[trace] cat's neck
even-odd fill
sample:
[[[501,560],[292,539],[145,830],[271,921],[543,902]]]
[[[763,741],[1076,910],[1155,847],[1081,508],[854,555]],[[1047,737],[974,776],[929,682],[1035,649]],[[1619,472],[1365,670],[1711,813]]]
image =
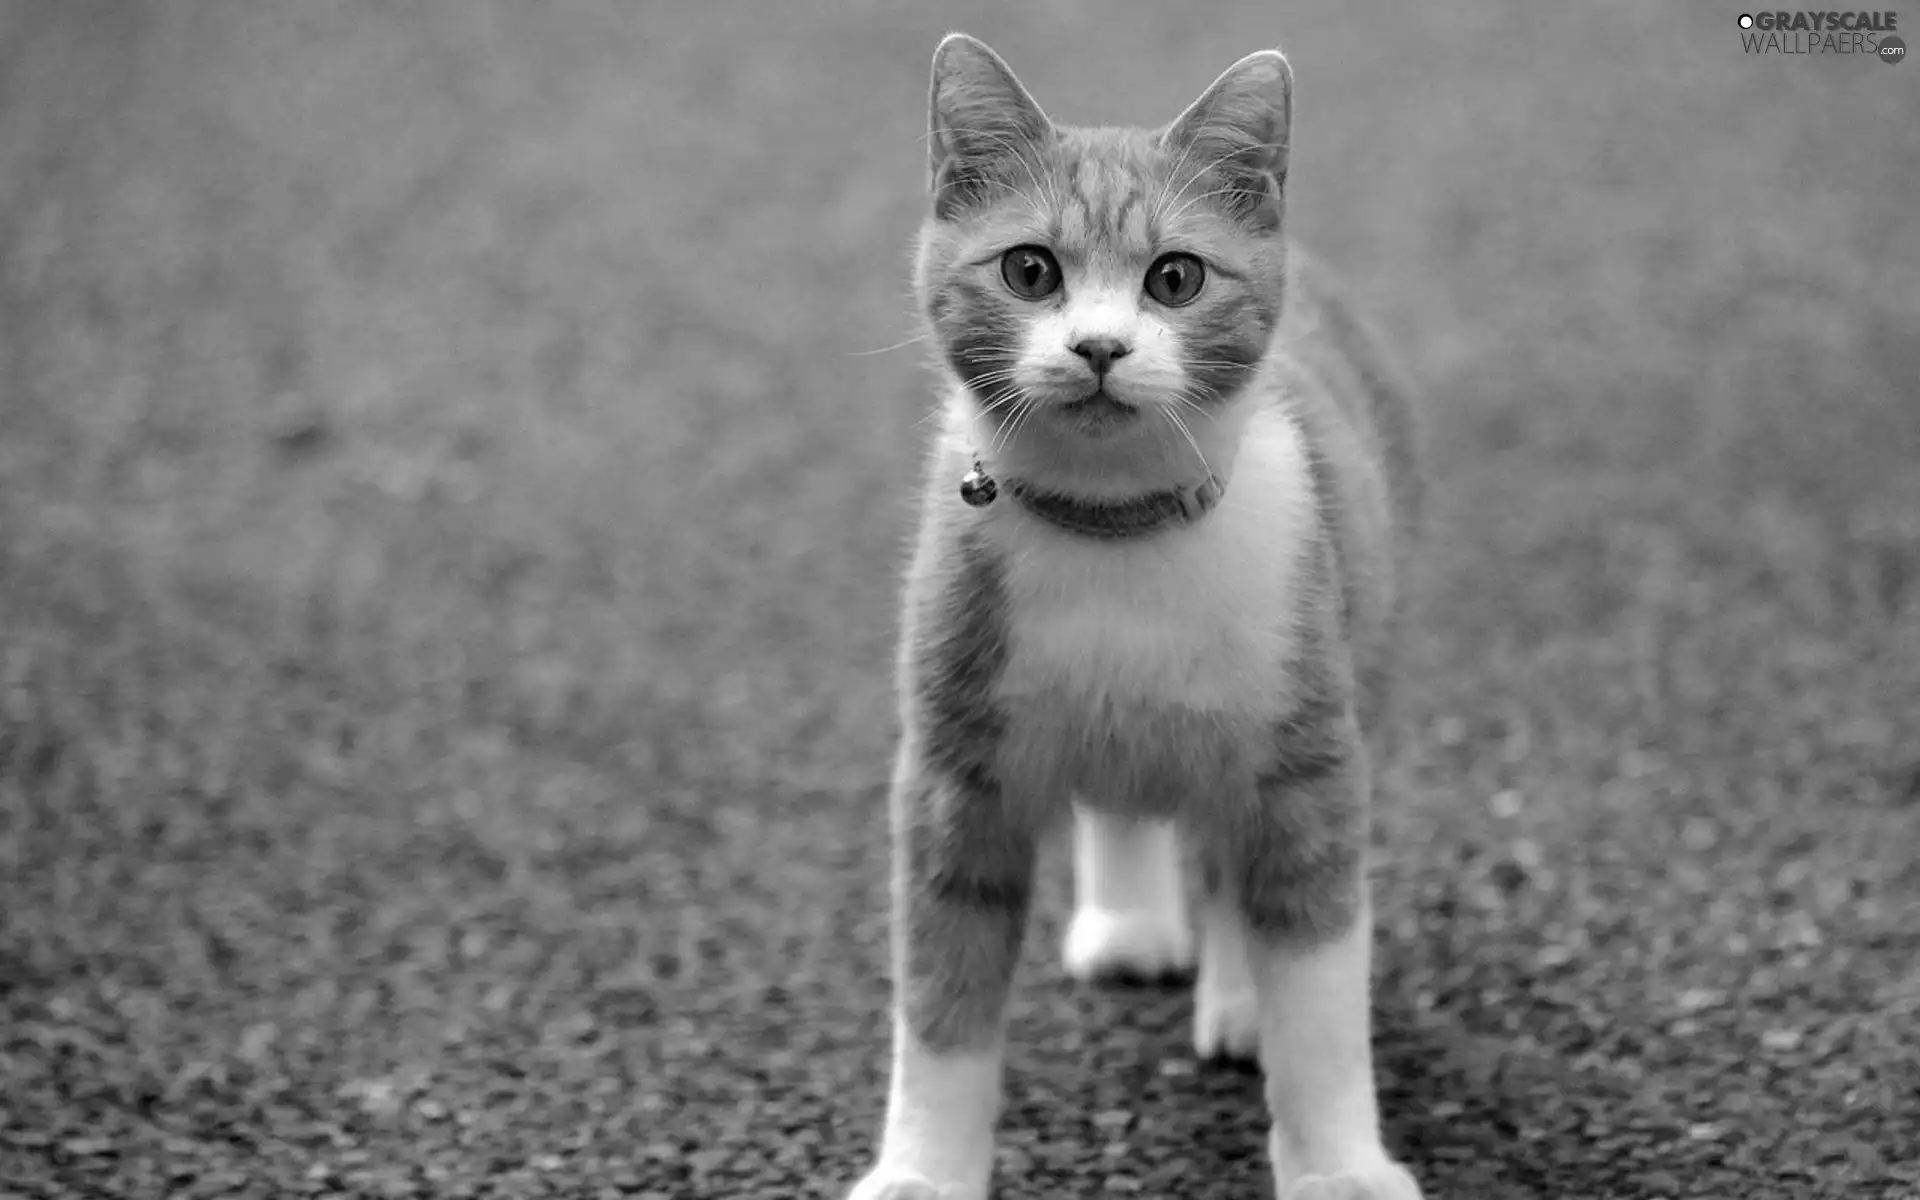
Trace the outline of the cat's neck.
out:
[[[1212,511],[1224,493],[1224,486],[1211,472],[1196,483],[1148,492],[1125,498],[1092,498],[1048,489],[1017,478],[1005,481],[999,488],[1027,512],[1068,533],[1098,540],[1115,541],[1148,537],[1168,529],[1196,523]]]
[[[970,397],[957,388],[948,409],[950,446],[973,468],[961,493],[974,506],[998,503],[1013,506],[1069,534],[1104,541],[1136,539],[1200,522],[1217,506],[1230,484],[1252,404],[1230,404],[1201,423],[1189,417],[1184,430],[1170,423],[1133,440],[1092,444],[1037,434],[1030,423],[1011,437],[982,416]]]

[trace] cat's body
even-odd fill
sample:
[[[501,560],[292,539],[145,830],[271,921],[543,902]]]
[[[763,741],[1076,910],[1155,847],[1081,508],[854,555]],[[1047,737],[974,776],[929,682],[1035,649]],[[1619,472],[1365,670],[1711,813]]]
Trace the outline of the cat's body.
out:
[[[855,1190],[856,1200],[980,1200],[990,1175],[1006,997],[1025,925],[1037,841],[1074,812],[1077,909],[1063,953],[1074,975],[1159,974],[1191,966],[1196,952],[1180,868],[1183,842],[1202,869],[1195,1041],[1205,1055],[1260,1056],[1275,1122],[1272,1150],[1283,1194],[1415,1198],[1419,1191],[1380,1147],[1366,1026],[1369,918],[1364,876],[1371,742],[1383,730],[1401,592],[1420,498],[1408,401],[1369,336],[1286,238],[1281,219],[1292,78],[1277,53],[1249,56],[1165,132],[1060,129],[1045,118],[991,50],[956,34],[936,54],[933,93],[934,214],[924,230],[916,281],[952,378],[930,467],[905,605],[900,671],[903,735],[894,777],[896,986],[895,1063],[879,1166]],[[956,487],[972,467],[994,481]]]

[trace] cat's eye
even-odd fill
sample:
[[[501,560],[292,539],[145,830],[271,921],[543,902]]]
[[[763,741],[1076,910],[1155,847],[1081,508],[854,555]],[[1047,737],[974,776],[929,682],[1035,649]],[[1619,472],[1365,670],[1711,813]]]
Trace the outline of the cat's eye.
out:
[[[1202,288],[1205,278],[1205,269],[1200,259],[1191,254],[1175,252],[1163,255],[1150,266],[1146,275],[1145,286],[1148,293],[1158,303],[1171,307],[1183,306],[1193,301]]]
[[[1061,281],[1061,273],[1057,262],[1051,253],[1042,248],[1034,246],[1018,246],[1007,251],[1001,258],[1001,273],[1008,288],[1016,295],[1024,299],[1035,300],[1043,299],[1058,289]]]

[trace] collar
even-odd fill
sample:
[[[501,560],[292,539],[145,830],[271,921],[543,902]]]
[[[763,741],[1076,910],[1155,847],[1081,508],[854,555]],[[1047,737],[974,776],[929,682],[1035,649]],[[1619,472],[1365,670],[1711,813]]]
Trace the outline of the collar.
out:
[[[1028,511],[1067,533],[1100,540],[1122,540],[1148,537],[1169,527],[1195,523],[1217,505],[1225,488],[1211,472],[1204,481],[1197,484],[1117,500],[1094,500],[1038,489],[1022,481],[1008,480],[1007,491]]]

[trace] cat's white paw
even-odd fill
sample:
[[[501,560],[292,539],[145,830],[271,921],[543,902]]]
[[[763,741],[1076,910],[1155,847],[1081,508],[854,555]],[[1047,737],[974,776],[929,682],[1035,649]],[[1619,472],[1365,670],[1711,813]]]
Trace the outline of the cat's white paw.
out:
[[[1257,1059],[1259,1040],[1257,997],[1251,989],[1230,989],[1209,987],[1203,974],[1201,985],[1195,990],[1194,1007],[1193,1040],[1197,1057],[1203,1061],[1214,1060],[1251,1061]]]
[[[1179,914],[1149,910],[1117,910],[1084,905],[1073,914],[1064,942],[1062,959],[1067,973],[1082,981],[1114,979],[1153,980],[1186,974],[1195,962],[1194,941],[1191,929]]]
[[[914,1172],[887,1168],[878,1168],[856,1184],[846,1200],[985,1200],[985,1189],[970,1189],[960,1185],[939,1185]]]
[[[1305,1175],[1296,1180],[1291,1186],[1277,1189],[1281,1200],[1422,1200],[1421,1190],[1411,1174],[1397,1164],[1386,1162],[1376,1167],[1327,1175]]]

